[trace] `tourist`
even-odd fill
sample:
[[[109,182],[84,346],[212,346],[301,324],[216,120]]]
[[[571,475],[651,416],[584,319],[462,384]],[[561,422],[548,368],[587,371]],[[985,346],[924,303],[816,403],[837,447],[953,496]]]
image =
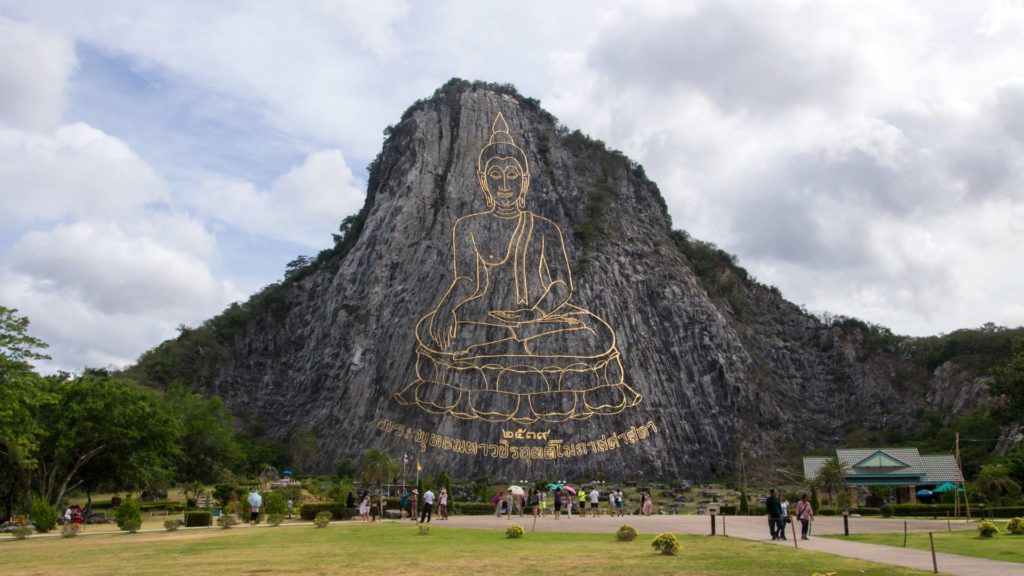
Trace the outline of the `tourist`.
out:
[[[783,540],[787,540],[786,534],[786,530],[789,514],[789,503],[784,493],[781,493],[780,499],[781,517],[779,527],[779,537]]]
[[[410,519],[414,521],[417,519],[418,507],[419,494],[418,489],[413,489],[410,498]]]
[[[554,501],[554,519],[556,520],[560,519],[562,504],[562,493],[561,489],[556,488],[553,495]]]
[[[422,512],[420,518],[419,523],[423,525],[424,521],[429,524],[431,520],[432,509],[435,498],[434,494],[428,487],[423,496],[424,503]]]
[[[772,540],[777,540],[779,536],[782,511],[781,504],[776,494],[775,489],[770,489],[769,495],[766,501],[766,509],[769,519],[769,527]]]
[[[538,489],[531,495],[530,502],[533,511],[533,515],[535,519],[539,517],[540,509],[540,503],[542,496],[541,491]]]
[[[653,503],[650,492],[648,488],[644,488],[641,495],[642,503],[642,514],[646,516],[651,516],[652,506]]]
[[[565,505],[567,513],[567,518],[572,518],[572,513],[571,515],[575,495],[573,493],[566,491],[565,501]]]
[[[369,522],[370,520],[369,516],[371,504],[370,501],[370,497],[368,493],[364,492],[360,500],[358,512],[361,519],[365,522]]]
[[[407,510],[410,500],[410,494],[408,491],[404,491],[400,498],[400,519],[406,519],[408,511]]]
[[[502,514],[502,510],[505,503],[505,498],[504,491],[499,490],[494,498],[492,498],[491,503],[495,505],[495,511],[496,517],[500,517]]]
[[[259,511],[263,501],[262,496],[258,493],[256,488],[252,487],[247,497],[247,502],[249,506],[250,516],[250,524],[252,525],[258,523],[259,519]]]
[[[586,489],[581,487],[578,493],[578,513],[580,517],[586,517],[586,508],[587,494]]]
[[[287,509],[287,516],[290,520],[292,518],[294,507],[294,502],[290,497],[287,501],[286,505]]]
[[[594,518],[598,517],[599,511],[598,506],[599,508],[600,493],[595,486],[590,493],[591,509],[591,514]]]
[[[448,520],[448,494],[445,488],[442,488],[438,500],[440,520]]]
[[[355,495],[353,491],[349,491],[346,497],[346,508],[352,509],[356,507]]]
[[[546,514],[546,493],[542,491],[539,491],[540,497],[539,503],[540,511],[540,516],[543,518]]]
[[[808,540],[809,526],[814,517],[814,513],[811,505],[808,501],[808,495],[805,493],[801,495],[801,499],[796,506],[796,516],[798,520],[800,520],[802,526],[801,531],[801,539]]]

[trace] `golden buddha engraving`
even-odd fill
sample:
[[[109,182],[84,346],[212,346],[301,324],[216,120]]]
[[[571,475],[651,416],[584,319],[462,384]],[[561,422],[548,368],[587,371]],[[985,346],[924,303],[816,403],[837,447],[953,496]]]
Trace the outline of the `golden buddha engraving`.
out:
[[[493,422],[512,421],[520,423],[556,422],[617,413],[638,404],[643,397],[625,383],[614,330],[596,314],[572,304],[573,280],[561,230],[554,222],[525,209],[531,174],[525,153],[515,144],[502,113],[497,113],[489,141],[479,152],[477,178],[488,210],[460,217],[452,227],[452,282],[435,307],[417,323],[417,378],[394,396],[401,404],[415,404],[427,412]]]

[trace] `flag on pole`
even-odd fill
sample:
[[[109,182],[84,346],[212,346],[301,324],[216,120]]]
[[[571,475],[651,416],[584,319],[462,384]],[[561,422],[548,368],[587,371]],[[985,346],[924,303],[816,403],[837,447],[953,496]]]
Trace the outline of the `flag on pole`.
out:
[[[403,465],[407,465],[409,461],[409,458],[406,452],[403,455]]]
[[[418,459],[417,458],[416,464],[416,468],[417,472],[420,472],[422,469],[422,467]]]

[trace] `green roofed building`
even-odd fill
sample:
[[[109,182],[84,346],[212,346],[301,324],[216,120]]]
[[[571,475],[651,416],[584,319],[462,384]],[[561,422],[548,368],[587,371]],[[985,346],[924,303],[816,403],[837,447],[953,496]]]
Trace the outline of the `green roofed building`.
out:
[[[846,471],[845,482],[851,491],[851,496],[860,504],[867,488],[873,486],[887,486],[892,488],[893,497],[897,503],[916,503],[918,499],[917,492],[925,490],[931,491],[948,483],[962,483],[964,479],[953,455],[940,455],[926,456],[920,455],[917,448],[865,448],[861,449],[837,449],[834,453]],[[818,475],[818,470],[833,457],[803,457],[804,478],[812,482]]]

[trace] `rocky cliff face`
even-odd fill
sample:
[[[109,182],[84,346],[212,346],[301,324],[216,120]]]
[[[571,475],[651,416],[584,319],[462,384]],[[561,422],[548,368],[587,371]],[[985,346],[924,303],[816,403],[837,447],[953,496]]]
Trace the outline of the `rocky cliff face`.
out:
[[[453,81],[428,100],[416,104],[391,131],[374,166],[358,237],[343,255],[326,258],[284,287],[274,307],[246,321],[203,387],[241,414],[258,420],[283,440],[302,427],[316,432],[325,468],[374,446],[417,457],[426,468],[467,476],[482,474],[511,479],[568,476],[707,478],[735,468],[741,445],[748,465],[766,472],[793,464],[778,459],[818,446],[833,445],[854,427],[914,429],[920,401],[901,388],[907,369],[891,353],[868,351],[860,331],[825,325],[784,300],[778,292],[750,281],[734,266],[704,269],[690,248],[707,246],[672,231],[662,198],[637,165],[576,132],[568,132],[534,102],[511,91]],[[416,403],[402,405],[393,395],[417,379],[416,323],[434,307],[452,282],[452,225],[461,216],[489,210],[477,179],[477,155],[491,137],[494,119],[500,111],[529,162],[531,178],[526,208],[561,227],[574,286],[573,303],[598,315],[614,330],[625,383],[642,395],[642,401],[613,413],[563,421],[494,421],[431,413]]]

